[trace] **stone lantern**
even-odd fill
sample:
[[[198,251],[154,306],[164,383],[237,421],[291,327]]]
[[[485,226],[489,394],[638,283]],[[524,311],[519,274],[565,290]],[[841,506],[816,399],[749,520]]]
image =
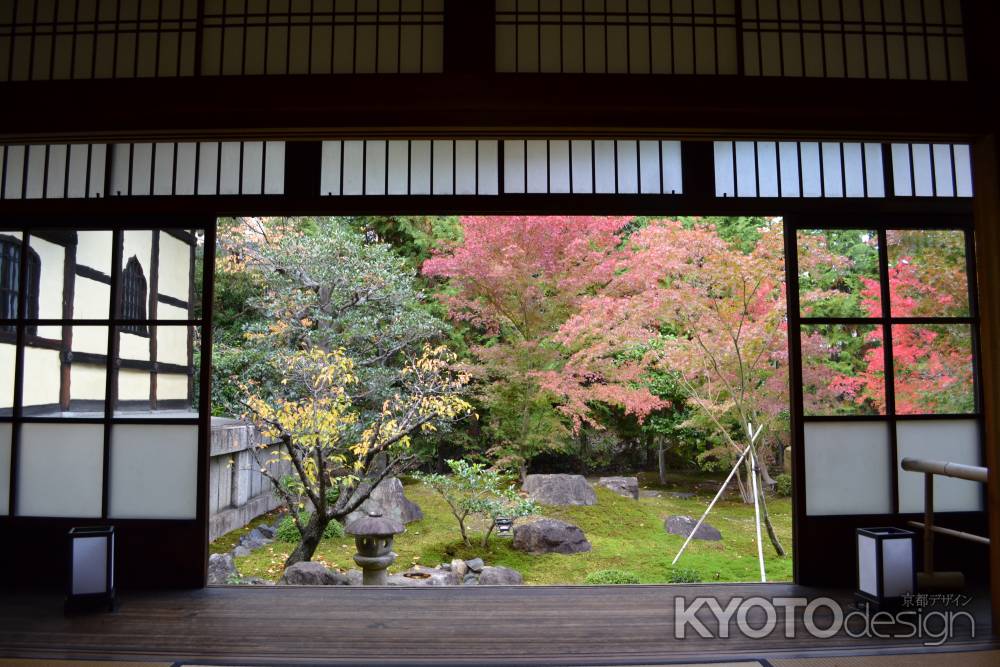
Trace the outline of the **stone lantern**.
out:
[[[394,535],[403,533],[405,529],[402,523],[383,516],[380,511],[373,511],[348,523],[344,531],[355,538],[357,552],[353,557],[354,561],[363,570],[363,585],[386,585],[386,570],[394,561],[397,555],[392,550]]]

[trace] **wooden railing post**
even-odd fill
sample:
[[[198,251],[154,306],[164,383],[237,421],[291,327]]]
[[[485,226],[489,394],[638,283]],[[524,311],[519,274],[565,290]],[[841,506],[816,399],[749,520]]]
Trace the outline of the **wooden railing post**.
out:
[[[934,570],[934,497],[933,489],[934,485],[934,474],[927,471],[924,475],[924,534],[923,538],[924,558],[924,572],[929,577],[933,576]]]

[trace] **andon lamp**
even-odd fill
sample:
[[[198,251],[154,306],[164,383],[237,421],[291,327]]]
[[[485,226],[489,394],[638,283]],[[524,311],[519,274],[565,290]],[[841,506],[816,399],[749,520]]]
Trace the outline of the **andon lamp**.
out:
[[[858,587],[856,597],[860,603],[867,604],[877,609],[898,608],[901,604],[904,596],[916,592],[916,579],[913,540],[914,533],[904,529],[889,527],[857,528],[857,549]]]
[[[114,611],[117,606],[117,593],[115,583],[115,534],[113,526],[73,527],[69,532],[69,579],[65,609],[68,612],[105,608],[109,611]]]

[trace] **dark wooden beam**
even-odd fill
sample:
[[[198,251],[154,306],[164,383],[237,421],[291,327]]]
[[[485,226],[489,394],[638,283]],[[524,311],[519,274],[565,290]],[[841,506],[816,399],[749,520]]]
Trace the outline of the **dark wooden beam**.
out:
[[[984,436],[986,457],[985,464],[989,470],[987,490],[988,527],[991,543],[989,560],[994,633],[1000,635],[1000,350],[996,342],[1000,329],[1000,190],[1000,166],[997,159],[1000,154],[1000,142],[995,134],[979,141],[974,145],[975,207],[974,212],[981,326],[980,335],[982,340],[980,365],[983,391]]]
[[[970,137],[990,130],[997,110],[993,91],[963,83],[676,76],[581,75],[413,75],[225,77],[8,83],[0,86],[5,102],[0,108],[0,141],[64,137],[131,138],[184,136],[225,137],[317,137],[375,133],[412,135],[416,132],[479,135],[569,132],[579,135],[674,132],[686,136],[746,135],[877,136],[883,140],[906,136]],[[73,100],[72,112],[67,112],[66,100]]]

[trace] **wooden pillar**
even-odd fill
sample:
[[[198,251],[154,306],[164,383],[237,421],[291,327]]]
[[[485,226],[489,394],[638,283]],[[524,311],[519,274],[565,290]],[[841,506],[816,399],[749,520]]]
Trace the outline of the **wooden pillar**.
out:
[[[981,317],[981,366],[986,458],[985,464],[989,470],[987,496],[990,545],[990,585],[993,633],[1000,636],[1000,346],[997,341],[1000,336],[1000,172],[998,135],[981,137],[974,145],[974,212],[977,266]]]

